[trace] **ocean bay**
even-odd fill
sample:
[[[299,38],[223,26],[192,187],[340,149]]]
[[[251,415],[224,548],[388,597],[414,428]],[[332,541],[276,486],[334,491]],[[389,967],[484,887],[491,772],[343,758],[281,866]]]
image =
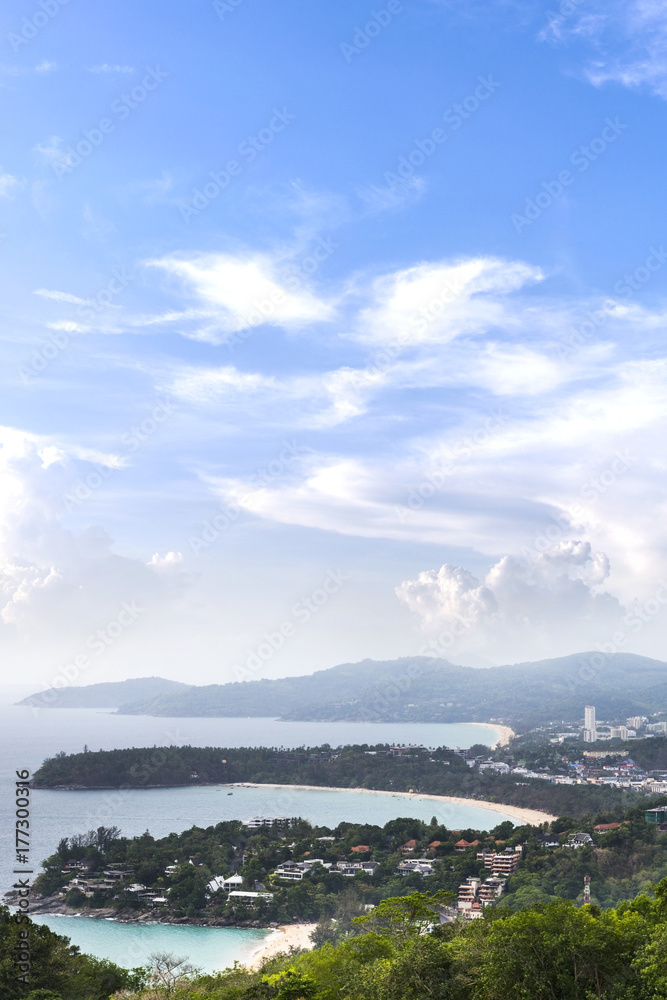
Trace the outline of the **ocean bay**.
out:
[[[49,915],[35,915],[35,923],[48,926],[53,932],[66,936],[84,952],[107,959],[128,968],[146,965],[151,954],[157,952],[166,952],[181,957],[187,957],[190,963],[206,972],[213,972],[233,965],[234,961],[247,962],[273,931],[243,928],[216,928],[150,923],[123,923],[107,919],[99,919],[83,916]]]
[[[41,861],[55,850],[59,840],[101,825],[116,825],[129,838],[149,830],[156,837],[198,826],[206,827],[225,819],[245,819],[254,815],[300,815],[318,825],[336,826],[342,820],[383,824],[397,816],[413,816],[427,821],[435,814],[447,827],[493,827],[507,816],[485,810],[476,805],[438,802],[417,795],[406,799],[389,793],[372,795],[322,789],[208,786],[177,788],[76,791],[36,790],[32,797],[30,823],[32,868],[38,872]],[[58,752],[80,753],[86,744],[91,750],[169,745],[218,746],[234,747],[263,745],[293,748],[304,745],[387,742],[463,746],[495,742],[499,734],[494,728],[469,725],[281,722],[275,719],[196,719],[119,716],[107,711],[83,709],[36,710],[12,705],[0,706],[2,741],[2,851],[0,873],[4,893],[13,883],[13,784],[16,771],[26,768],[32,772],[47,758]],[[51,915],[39,918],[86,951],[127,964],[142,964],[120,956],[134,929],[147,941],[154,936],[162,949],[178,951],[203,968],[217,968],[248,957],[267,932],[243,929],[117,924],[113,921]],[[177,942],[161,935],[179,933]],[[158,946],[152,939],[149,951]]]

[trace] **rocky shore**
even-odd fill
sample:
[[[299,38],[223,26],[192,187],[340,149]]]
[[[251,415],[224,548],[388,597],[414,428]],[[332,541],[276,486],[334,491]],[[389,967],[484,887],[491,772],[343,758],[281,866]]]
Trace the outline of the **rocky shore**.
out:
[[[142,923],[149,922],[166,924],[217,927],[232,927],[262,929],[277,929],[280,925],[276,922],[265,923],[259,920],[236,921],[226,917],[178,917],[155,909],[141,910],[131,907],[103,907],[97,908],[68,906],[60,896],[40,896],[35,894],[31,896],[30,907],[30,915],[53,914],[71,916],[80,916],[96,919],[113,919],[123,923]],[[4,895],[4,902],[10,907],[17,905],[18,897],[13,890]]]

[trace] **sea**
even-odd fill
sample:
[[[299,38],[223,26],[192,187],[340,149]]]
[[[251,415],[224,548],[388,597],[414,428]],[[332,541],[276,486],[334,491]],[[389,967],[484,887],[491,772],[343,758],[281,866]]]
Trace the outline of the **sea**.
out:
[[[0,884],[3,894],[16,881],[14,784],[17,770],[33,773],[45,759],[60,751],[81,752],[86,745],[90,750],[177,745],[233,747],[264,746],[291,748],[306,746],[391,743],[468,747],[474,743],[494,744],[499,736],[496,728],[466,724],[316,722],[284,722],[270,718],[161,718],[115,715],[112,711],[88,709],[33,709],[12,704],[18,695],[0,687]],[[448,828],[489,828],[510,817],[473,805],[436,802],[416,795],[408,799],[390,794],[366,794],[343,791],[215,785],[165,789],[74,791],[35,790],[30,797],[30,869],[34,880],[43,859],[54,852],[59,839],[103,825],[117,825],[127,837],[150,831],[156,838],[197,826],[205,827],[226,819],[244,819],[258,815],[299,815],[314,823],[333,827],[343,820],[381,824],[403,815],[428,820],[434,815]],[[153,951],[168,951],[187,957],[196,966],[210,972],[247,959],[270,932],[262,930],[176,926],[157,924],[129,925],[86,917],[49,915],[37,918],[89,953],[131,967],[144,964]]]

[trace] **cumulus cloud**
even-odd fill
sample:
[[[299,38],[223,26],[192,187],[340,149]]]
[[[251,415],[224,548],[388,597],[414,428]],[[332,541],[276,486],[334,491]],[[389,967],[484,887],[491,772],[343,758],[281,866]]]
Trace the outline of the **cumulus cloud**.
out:
[[[536,553],[528,560],[504,555],[481,580],[462,567],[445,564],[438,570],[422,571],[415,579],[403,581],[396,589],[397,596],[419,619],[426,634],[442,643],[455,659],[456,650],[484,655],[498,662],[519,658],[526,659],[564,654],[592,647],[608,639],[621,622],[626,612],[617,599],[602,588],[610,573],[609,561],[605,553],[593,551],[589,542],[566,540],[545,553]]]
[[[111,537],[98,526],[75,532],[63,526],[64,498],[74,478],[96,461],[114,461],[94,450],[60,445],[45,438],[10,428],[0,428],[0,649],[16,665],[41,663],[46,671],[76,653],[88,653],[87,639],[97,628],[116,618],[125,604],[139,609],[134,627],[140,632],[156,609],[161,611],[181,592],[184,580],[179,570],[180,554],[171,552],[164,557],[156,556],[148,563],[116,554]],[[118,649],[107,657],[107,661],[121,654]]]

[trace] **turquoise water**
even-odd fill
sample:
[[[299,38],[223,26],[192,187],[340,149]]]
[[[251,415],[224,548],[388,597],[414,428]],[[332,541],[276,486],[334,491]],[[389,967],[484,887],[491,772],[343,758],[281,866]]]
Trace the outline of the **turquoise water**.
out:
[[[224,746],[316,746],[327,742],[333,746],[350,743],[414,743],[465,747],[478,742],[495,742],[497,730],[469,725],[280,722],[274,719],[167,719],[114,715],[106,711],[69,709],[35,710],[0,704],[0,843],[0,891],[4,892],[14,882],[13,784],[16,770],[35,770],[45,758],[61,751],[80,752],[86,743],[92,750],[169,745]],[[225,819],[245,819],[255,815],[300,815],[319,825],[335,826],[342,820],[380,824],[402,815],[429,820],[434,813],[440,822],[451,828],[490,828],[509,817],[471,805],[440,804],[417,796],[408,799],[387,795],[370,795],[333,791],[234,787],[209,786],[192,788],[74,792],[36,791],[31,802],[31,867],[38,872],[41,860],[54,852],[59,840],[101,825],[118,825],[126,837],[141,834],[148,828],[156,838],[195,826],[208,826]],[[129,966],[141,964],[155,948],[186,954],[193,963],[207,969],[219,968],[246,957],[267,932],[236,929],[151,925],[128,925],[82,917],[50,916],[40,919],[88,952]]]
[[[45,915],[34,917],[35,922],[47,926],[56,933],[66,936],[84,952],[113,961],[122,966],[130,968],[148,964],[150,954],[159,951],[187,958],[190,963],[206,972],[212,972],[233,965],[234,961],[247,962],[271,931],[254,929],[193,927],[153,924],[124,924],[110,920],[70,916]]]

